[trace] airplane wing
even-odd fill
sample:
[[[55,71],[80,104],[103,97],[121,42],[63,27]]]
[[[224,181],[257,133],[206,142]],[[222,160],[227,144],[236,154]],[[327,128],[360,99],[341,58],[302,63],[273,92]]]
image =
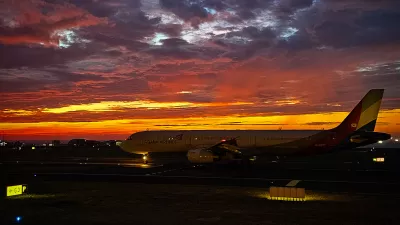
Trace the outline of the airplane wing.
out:
[[[233,139],[225,140],[224,140],[213,146],[209,147],[208,151],[209,150],[214,153],[230,152],[231,153],[237,154],[241,154],[240,148],[238,147],[236,138],[231,138]]]
[[[228,140],[224,140],[210,147],[201,149],[197,149],[189,150],[187,156],[189,161],[193,163],[205,163],[226,162],[230,162],[240,160],[240,161],[245,160],[254,161],[255,157],[251,155],[245,155],[241,153],[243,149],[238,147],[237,142],[237,138],[233,138]]]

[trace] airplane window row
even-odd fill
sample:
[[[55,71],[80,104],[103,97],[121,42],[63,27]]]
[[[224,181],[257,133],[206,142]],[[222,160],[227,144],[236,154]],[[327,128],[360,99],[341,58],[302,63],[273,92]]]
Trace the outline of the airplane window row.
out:
[[[193,137],[192,140],[202,141],[203,140],[211,140],[218,141],[227,140],[231,138],[229,137]],[[263,140],[291,140],[296,138],[290,137],[264,137]],[[170,137],[163,137],[158,140],[176,140],[176,138]],[[253,138],[245,137],[243,138],[239,138],[238,140],[242,139],[243,140],[248,140]],[[255,140],[259,140],[262,138],[255,137],[254,136]],[[126,140],[132,140],[132,136],[131,136]],[[150,140],[146,140],[147,142]]]

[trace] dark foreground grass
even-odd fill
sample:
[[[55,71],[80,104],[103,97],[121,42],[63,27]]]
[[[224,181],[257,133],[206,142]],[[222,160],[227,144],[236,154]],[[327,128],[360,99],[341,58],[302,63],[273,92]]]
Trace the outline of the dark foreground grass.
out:
[[[102,183],[98,182],[86,183],[64,182],[46,182],[30,186],[28,194],[3,200],[0,203],[0,224],[12,224],[17,215],[22,217],[20,224],[50,224],[54,225],[71,224],[175,224],[285,224],[394,224],[398,224],[400,216],[398,212],[397,198],[355,195],[337,195],[307,192],[308,197],[306,202],[280,202],[267,199],[267,189],[256,188],[206,186],[124,183]]]

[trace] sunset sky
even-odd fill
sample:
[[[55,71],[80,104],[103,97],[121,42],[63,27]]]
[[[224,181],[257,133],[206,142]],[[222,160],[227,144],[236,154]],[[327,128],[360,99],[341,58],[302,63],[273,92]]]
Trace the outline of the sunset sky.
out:
[[[400,1],[394,0],[145,0],[2,0],[0,6],[0,139],[13,140],[31,140],[84,138],[93,139],[124,139],[134,132],[149,129],[328,129],[337,126],[371,88],[385,88],[385,93],[376,130],[400,136]]]

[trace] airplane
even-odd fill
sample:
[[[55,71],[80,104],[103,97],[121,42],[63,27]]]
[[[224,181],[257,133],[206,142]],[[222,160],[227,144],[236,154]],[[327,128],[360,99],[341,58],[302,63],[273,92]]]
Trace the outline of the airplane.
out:
[[[371,89],[343,121],[343,122],[336,127],[328,130],[172,130],[142,131],[133,134],[119,144],[121,149],[127,152],[139,154],[143,155],[144,163],[148,163],[148,154],[159,152],[185,152],[188,159],[191,163],[201,164],[236,161],[243,161],[254,160],[254,156],[292,157],[330,153],[336,151],[350,149],[371,144],[390,139],[391,135],[386,133],[374,132],[377,119],[382,100],[384,89]]]

